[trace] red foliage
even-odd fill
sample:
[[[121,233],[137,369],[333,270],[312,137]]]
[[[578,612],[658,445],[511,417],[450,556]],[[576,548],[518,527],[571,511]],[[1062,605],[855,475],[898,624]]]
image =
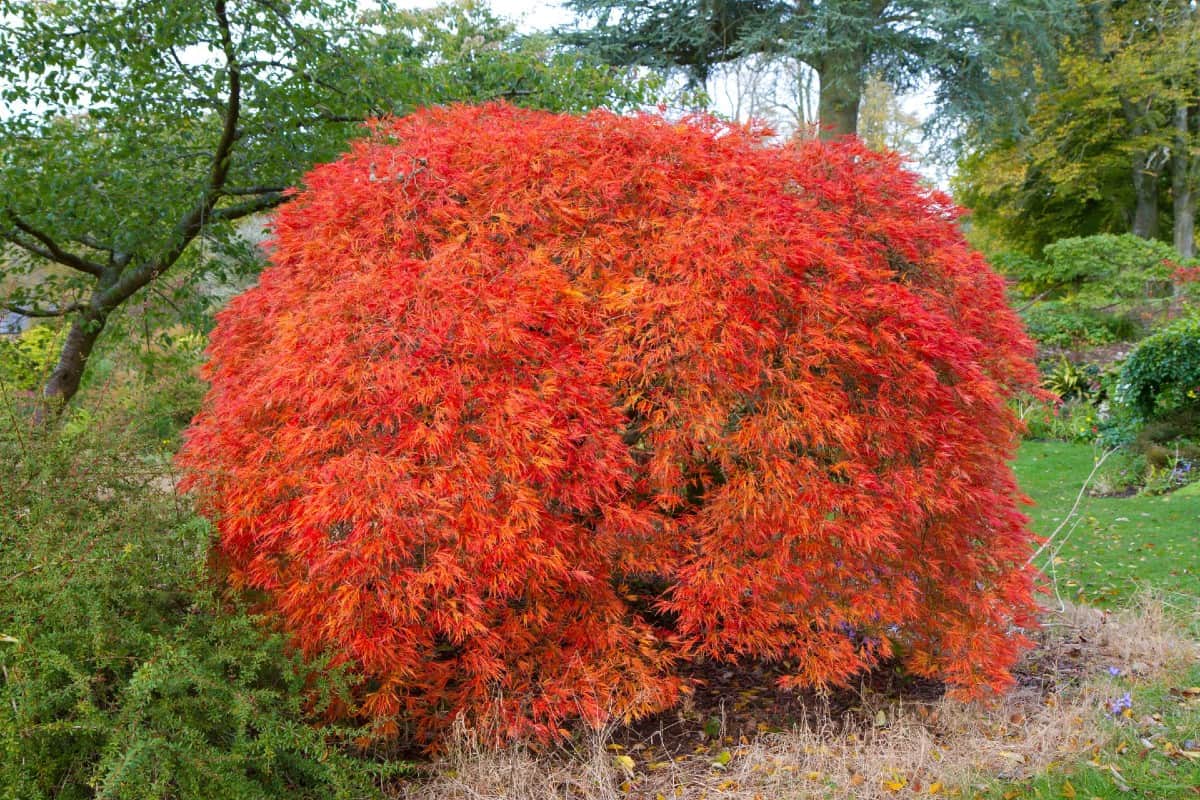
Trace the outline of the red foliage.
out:
[[[1174,283],[1181,285],[1188,284],[1200,281],[1200,266],[1185,266],[1171,260],[1167,259],[1162,262],[1167,268],[1172,270],[1171,279]]]
[[[597,112],[581,118],[492,105],[433,109],[383,124],[339,161],[317,168],[276,220],[271,267],[219,317],[206,374],[213,385],[181,456],[205,510],[219,520],[220,544],[238,585],[265,590],[290,631],[310,650],[330,648],[364,673],[362,712],[388,732],[411,721],[429,742],[458,714],[513,735],[553,736],[567,718],[640,714],[670,706],[683,686],[674,669],[686,657],[783,659],[796,685],[837,684],[895,654],[913,670],[965,689],[1003,688],[1033,620],[1030,542],[1010,468],[1018,425],[1005,401],[1036,382],[1027,341],[996,277],[961,238],[948,197],[924,189],[897,162],[853,142],[767,146],[758,133],[700,118],[684,124]]]

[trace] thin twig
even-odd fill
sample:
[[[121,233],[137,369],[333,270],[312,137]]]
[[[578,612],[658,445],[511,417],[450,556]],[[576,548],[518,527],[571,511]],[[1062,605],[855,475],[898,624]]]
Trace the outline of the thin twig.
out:
[[[1030,556],[1025,565],[1028,568],[1055,540],[1064,527],[1073,519],[1086,492],[1098,470],[1111,455],[1116,452],[1115,447],[1106,451],[1096,462],[1080,489],[1071,508],[1064,518],[1041,546]]]

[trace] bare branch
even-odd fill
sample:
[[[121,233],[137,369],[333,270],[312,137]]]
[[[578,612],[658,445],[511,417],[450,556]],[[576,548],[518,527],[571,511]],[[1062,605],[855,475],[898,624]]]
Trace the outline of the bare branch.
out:
[[[281,194],[288,188],[284,186],[249,186],[247,187],[229,187],[222,189],[222,194],[230,196],[240,196],[270,194]]]
[[[66,316],[70,314],[84,309],[86,305],[75,303],[59,309],[51,309],[32,307],[23,307],[12,304],[6,304],[2,307],[7,310],[25,317],[34,318],[53,318]]]
[[[40,242],[43,246],[38,246],[14,236],[5,236],[7,240],[23,249],[60,264],[97,277],[102,276],[104,269],[103,265],[64,250],[48,235],[27,223],[10,210],[6,210],[6,215],[16,228]]]
[[[272,193],[238,204],[213,210],[208,219],[215,221],[232,221],[279,206],[288,200],[290,196],[279,193]]]

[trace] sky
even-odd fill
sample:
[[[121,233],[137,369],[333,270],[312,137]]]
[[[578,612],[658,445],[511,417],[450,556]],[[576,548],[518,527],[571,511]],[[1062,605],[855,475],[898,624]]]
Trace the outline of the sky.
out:
[[[497,13],[521,23],[523,28],[529,30],[542,29],[569,23],[574,16],[559,3],[542,0],[492,0],[489,5]]]
[[[485,0],[488,6],[498,15],[518,23],[521,30],[525,32],[532,32],[570,23],[574,17],[561,3],[550,0]],[[428,8],[438,5],[440,0],[410,0],[406,5],[412,8]]]

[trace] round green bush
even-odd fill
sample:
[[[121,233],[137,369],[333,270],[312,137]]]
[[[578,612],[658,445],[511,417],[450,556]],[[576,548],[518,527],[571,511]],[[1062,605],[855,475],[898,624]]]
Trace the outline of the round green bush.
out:
[[[1200,404],[1200,316],[1192,316],[1177,320],[1143,340],[1127,360],[1122,370],[1118,390],[1119,399],[1128,404],[1144,418],[1150,418],[1190,405]]]

